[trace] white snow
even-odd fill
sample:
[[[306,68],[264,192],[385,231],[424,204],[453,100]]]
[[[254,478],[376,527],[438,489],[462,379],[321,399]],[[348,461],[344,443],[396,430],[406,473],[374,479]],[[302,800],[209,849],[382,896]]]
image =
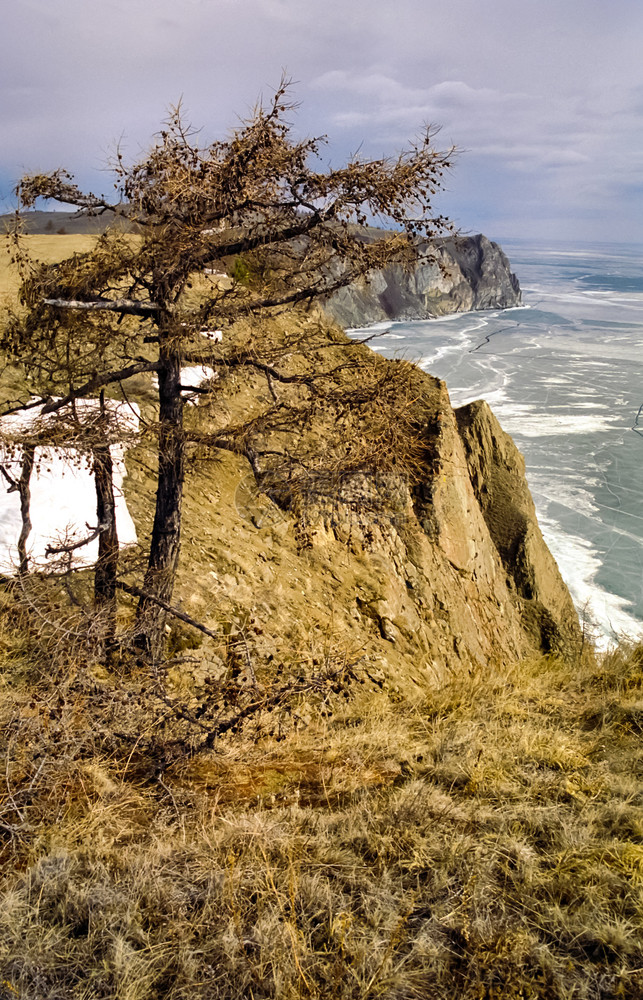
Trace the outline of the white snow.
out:
[[[181,368],[181,384],[183,388],[198,387],[204,382],[211,379],[218,378],[218,373],[212,368],[206,365],[194,365]],[[184,398],[186,402],[195,405],[198,401],[198,393],[186,394]],[[152,378],[152,383],[155,388],[158,388],[158,378],[155,374]]]
[[[14,480],[18,480],[21,472],[22,446],[15,440],[49,431],[56,426],[65,428],[61,436],[70,441],[69,445],[38,445],[35,451],[34,466],[30,482],[31,493],[30,516],[33,526],[27,542],[30,569],[53,568],[58,556],[46,556],[47,547],[78,541],[88,536],[96,525],[96,497],[90,455],[71,444],[78,433],[78,423],[95,420],[100,412],[98,399],[77,399],[74,414],[69,406],[54,413],[43,415],[39,406],[0,418],[0,462]],[[106,399],[116,507],[117,531],[121,548],[137,542],[136,530],[128,510],[122,488],[126,472],[124,457],[127,444],[138,432],[140,411],[137,406]],[[22,525],[19,491],[10,488],[4,477],[0,477],[0,573],[10,575],[16,572],[18,561],[17,544]],[[182,368],[180,381],[184,387],[199,387],[203,382],[216,377],[217,373],[205,364]],[[70,553],[71,567],[90,566],[97,560],[99,541],[95,540]],[[216,342],[221,341],[222,331],[201,331],[202,335]],[[186,402],[198,402],[197,393],[186,396]]]
[[[185,367],[181,369],[181,385],[184,387],[199,387],[203,382],[213,378],[216,375],[213,368],[203,365]]]
[[[96,527],[96,497],[90,456],[73,447],[40,445],[35,449],[35,460],[30,482],[31,493],[30,516],[33,527],[26,544],[32,569],[52,567],[56,557],[45,556],[47,547],[80,540],[90,534],[90,529]],[[126,472],[124,458],[127,441],[138,432],[139,410],[136,406],[107,399],[106,406],[111,429],[109,436],[115,439],[110,448],[113,460],[117,531],[121,547],[134,544],[137,539],[135,527],[128,510],[122,488]],[[0,418],[0,460],[11,477],[17,480],[20,475],[22,452],[21,445],[11,445],[11,439],[18,435],[24,436],[52,426],[58,418],[71,416],[68,407],[55,414],[41,416],[41,406]],[[9,575],[16,572],[18,562],[17,543],[22,525],[18,490],[7,492],[9,485],[3,478],[0,484],[0,572]],[[72,552],[71,566],[75,567],[93,565],[98,555],[98,539]],[[76,412],[80,420],[99,415],[99,400],[85,399],[76,401]]]

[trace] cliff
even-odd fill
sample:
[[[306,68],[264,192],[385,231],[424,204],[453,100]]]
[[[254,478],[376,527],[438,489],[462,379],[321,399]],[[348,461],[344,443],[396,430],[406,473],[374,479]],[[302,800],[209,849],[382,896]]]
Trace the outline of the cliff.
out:
[[[368,282],[348,286],[333,294],[325,303],[325,310],[344,327],[358,327],[386,320],[422,320],[454,312],[511,307],[520,304],[521,297],[518,279],[511,272],[509,261],[499,246],[481,235],[443,240],[438,243],[432,259],[407,272],[400,266],[392,266],[372,275]]]
[[[400,391],[420,440],[423,458],[415,475],[349,471],[331,499],[315,496],[309,502],[294,490],[287,496],[260,487],[245,457],[218,451],[215,460],[194,466],[186,483],[183,549],[175,597],[182,609],[216,630],[244,627],[244,655],[259,673],[277,663],[291,663],[301,654],[314,664],[328,657],[355,656],[370,682],[412,696],[427,692],[450,675],[492,665],[500,669],[524,656],[553,651],[573,661],[580,646],[580,631],[571,599],[542,537],[524,475],[524,459],[483,402],[453,411],[445,384],[413,366],[384,359],[332,330],[326,348],[300,364],[337,370],[353,385],[367,379],[374,368],[400,379]],[[254,467],[267,473],[286,442],[294,464],[307,455],[310,468],[319,468],[318,455],[328,462],[337,440],[332,418],[318,402],[308,420],[297,417],[284,436],[283,426],[265,423],[254,441]],[[251,377],[238,374],[221,383],[216,408],[226,422],[236,413],[269,412],[268,400],[261,401]],[[130,452],[125,492],[141,538],[149,528],[149,509],[142,480],[149,459]],[[196,684],[212,670],[212,662],[226,661],[226,647],[207,639],[194,655],[199,666],[182,668],[182,685],[192,670]],[[292,385],[288,405],[297,408],[304,388]],[[205,418],[205,405],[192,409],[192,420]],[[364,447],[377,450],[377,432]],[[216,425],[217,415],[207,414],[208,427]]]
[[[204,638],[181,682],[192,673],[195,686],[217,666],[230,665],[229,632],[244,628],[243,646],[254,669],[270,671],[271,662],[295,663],[304,649],[311,658],[356,655],[373,682],[412,691],[428,690],[448,674],[466,672],[477,665],[504,664],[541,651],[555,651],[574,659],[581,637],[571,599],[541,536],[525,479],[523,459],[484,403],[453,411],[445,384],[406,362],[390,361],[351,340],[316,311],[303,309],[226,330],[224,343],[212,342],[213,358],[234,351],[235,337],[251,345],[257,358],[275,359],[288,381],[266,384],[264,376],[242,367],[219,364],[212,397],[186,409],[187,424],[205,436],[230,427],[246,427],[245,439],[191,461],[185,489],[183,543],[175,596],[180,608],[222,636],[221,642]],[[457,244],[443,244],[440,250],[449,278],[434,264],[396,277],[398,300],[411,315],[410,289],[415,289],[414,308],[444,309],[509,304],[519,295],[504,254],[482,236]],[[124,493],[144,553],[153,511],[155,453],[149,434],[127,454]],[[158,414],[151,376],[140,375],[130,398],[141,407],[142,426],[153,426]],[[412,474],[395,465],[398,416],[418,445],[418,460]],[[281,480],[288,484],[293,470],[299,470],[299,493],[269,489],[275,461],[282,461]],[[369,404],[344,405],[355,390],[382,382],[388,401],[374,393]],[[301,496],[304,473],[324,485],[319,472],[330,471],[327,488]],[[344,321],[363,324],[370,318],[363,302],[359,315]],[[388,308],[392,310],[392,276],[377,276],[389,291]],[[390,449],[383,467],[377,453],[388,438]],[[342,292],[357,304],[358,289]],[[362,290],[374,309],[373,288]]]
[[[543,541],[537,520],[534,504],[526,481],[524,460],[510,436],[504,432],[485,401],[477,401],[455,410],[458,428],[464,447],[471,484],[495,547],[506,570],[512,586],[521,600],[525,622],[533,621],[543,650],[558,642],[561,622],[573,622],[576,616],[567,588],[563,586],[557,564]]]

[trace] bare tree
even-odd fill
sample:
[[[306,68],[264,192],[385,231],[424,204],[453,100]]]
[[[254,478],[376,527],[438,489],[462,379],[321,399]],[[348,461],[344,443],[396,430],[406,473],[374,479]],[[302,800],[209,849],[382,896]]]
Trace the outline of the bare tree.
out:
[[[94,604],[98,613],[96,633],[101,632],[101,641],[107,651],[113,648],[116,628],[116,585],[119,549],[117,527],[112,446],[123,447],[138,423],[138,412],[111,400],[106,402],[103,390],[99,399],[77,400],[50,413],[43,414],[44,404],[0,421],[0,442],[5,460],[0,466],[0,472],[9,485],[9,492],[18,492],[20,504],[21,528],[17,542],[18,574],[24,578],[33,568],[67,572],[75,567],[74,557],[93,542],[98,541],[98,555],[94,572]],[[96,523],[91,526],[92,514],[87,510],[84,527],[71,523],[59,526],[62,537],[51,536],[44,551],[45,563],[39,558],[31,566],[27,544],[33,528],[44,530],[31,510],[32,478],[48,470],[53,459],[63,468],[93,475],[96,499]],[[48,532],[53,530],[50,515],[46,519]]]
[[[29,572],[29,560],[27,550],[27,542],[33,526],[30,513],[31,499],[30,483],[35,457],[35,446],[32,442],[23,443],[20,467],[20,474],[18,480],[11,475],[4,464],[0,464],[0,471],[9,485],[7,492],[18,492],[20,501],[21,523],[21,529],[17,543],[18,559],[18,572],[22,577]]]
[[[316,169],[323,139],[296,140],[291,129],[287,82],[282,82],[268,106],[261,105],[224,140],[200,147],[197,132],[184,124],[180,108],[173,109],[154,146],[140,162],[128,166],[118,151],[115,162],[117,198],[113,201],[81,191],[65,171],[23,177],[17,189],[21,210],[33,207],[41,199],[54,199],[89,215],[109,215],[114,221],[90,251],[49,266],[31,260],[16,225],[13,256],[22,273],[22,311],[7,327],[1,346],[28,371],[46,414],[144,373],[155,373],[158,380],[158,477],[154,523],[137,616],[140,636],[155,655],[162,647],[165,606],[171,600],[179,554],[187,440],[183,411],[189,388],[181,383],[184,364],[211,363],[258,373],[273,388],[306,381],[249,347],[226,346],[226,333],[241,316],[253,322],[272,311],[313,300],[393,262],[412,265],[438,235],[451,229],[447,219],[434,215],[431,203],[452,155],[435,149],[429,128],[408,150],[392,159],[365,160],[355,157],[339,169]],[[218,354],[201,333],[215,324],[225,332]],[[230,280],[203,281],[204,272],[229,274]],[[368,228],[374,221],[392,227],[375,235]],[[220,432],[213,444],[225,447],[231,436]]]

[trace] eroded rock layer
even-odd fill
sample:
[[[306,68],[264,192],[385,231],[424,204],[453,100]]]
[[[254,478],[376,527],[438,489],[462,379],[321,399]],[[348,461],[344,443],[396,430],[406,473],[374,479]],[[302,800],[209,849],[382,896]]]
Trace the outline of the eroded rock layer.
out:
[[[509,584],[522,601],[523,619],[528,627],[535,631],[535,637],[543,649],[565,649],[577,639],[576,617],[570,595],[562,580],[557,564],[543,540],[536,516],[534,504],[526,481],[524,460],[510,436],[504,432],[485,400],[477,401],[455,410],[459,432],[464,445],[471,483],[495,547],[508,574]]]

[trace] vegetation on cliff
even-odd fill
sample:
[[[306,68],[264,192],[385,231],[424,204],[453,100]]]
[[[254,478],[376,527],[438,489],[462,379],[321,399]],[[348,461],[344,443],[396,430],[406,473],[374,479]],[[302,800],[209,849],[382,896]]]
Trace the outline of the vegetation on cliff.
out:
[[[164,663],[104,662],[92,649],[86,578],[23,580],[3,588],[0,669],[1,843],[0,996],[50,1000],[60,997],[135,1000],[256,997],[441,998],[452,993],[465,1000],[637,999],[641,991],[642,859],[641,652],[624,649],[599,662],[573,642],[566,658],[535,655],[543,638],[534,601],[564,601],[564,590],[534,556],[539,549],[512,444],[480,405],[454,415],[441,384],[409,366],[402,415],[424,413],[425,449],[431,443],[432,473],[395,491],[386,472],[388,507],[354,512],[350,494],[297,513],[258,491],[247,459],[228,451],[191,464],[186,481],[183,549],[174,602],[210,629],[210,637],[174,623]],[[127,498],[143,539],[152,521],[150,447],[143,441],[128,457]],[[235,376],[218,400],[225,421],[232,407],[269,406],[248,376]],[[502,613],[493,618],[494,590],[484,599],[485,573],[507,578],[513,549],[520,555]],[[332,444],[328,415],[320,411],[306,433],[290,430],[293,449]],[[320,318],[306,313],[282,318],[291,333],[305,322],[320,332]],[[203,405],[189,409],[189,420],[216,428],[216,414]],[[389,366],[355,344],[353,378],[363,365]],[[135,393],[143,409],[154,406],[153,390],[142,379]],[[268,453],[279,428],[263,427],[262,448]],[[476,658],[476,642],[496,643]],[[334,350],[330,339],[317,362]]]
[[[163,656],[166,606],[172,597],[181,541],[181,513],[187,449],[198,441],[184,427],[185,394],[195,394],[181,379],[185,365],[208,365],[214,374],[248,369],[262,378],[279,408],[278,391],[301,381],[299,373],[285,372],[279,365],[288,344],[270,350],[258,333],[242,344],[227,332],[241,316],[259,322],[273,310],[312,300],[392,262],[409,264],[420,256],[419,235],[430,244],[435,235],[452,227],[433,210],[432,201],[450,157],[434,148],[429,129],[411,147],[394,158],[365,161],[356,156],[340,169],[317,169],[322,139],[295,139],[288,117],[292,109],[285,80],[266,107],[261,105],[224,140],[201,146],[196,131],[184,122],[179,108],[174,109],[149,153],[130,166],[117,150],[115,165],[117,197],[115,202],[80,190],[66,171],[25,176],[16,187],[21,210],[51,199],[90,215],[105,214],[133,226],[139,234],[133,239],[116,226],[106,230],[89,251],[53,265],[31,260],[21,237],[19,218],[14,233],[14,260],[21,273],[21,311],[15,314],[0,343],[7,357],[25,370],[45,416],[74,410],[75,401],[120,385],[126,394],[132,378],[154,372],[157,380],[157,490],[147,564],[138,592],[137,643],[155,657]],[[97,525],[100,547],[96,583],[97,607],[110,616],[106,631],[111,638],[116,632],[115,578],[118,571],[118,543],[113,515]],[[93,422],[89,448],[96,471],[102,465],[97,456],[107,449],[106,410],[101,402],[101,420]],[[387,221],[395,228],[370,241],[359,238],[372,215]],[[217,444],[241,451],[248,436],[244,427],[231,426]],[[332,398],[332,390],[314,387],[316,373],[305,376],[312,397]],[[97,506],[114,514],[114,496],[106,490]],[[232,280],[203,281],[213,271]],[[220,350],[209,350],[212,340],[222,342]]]

